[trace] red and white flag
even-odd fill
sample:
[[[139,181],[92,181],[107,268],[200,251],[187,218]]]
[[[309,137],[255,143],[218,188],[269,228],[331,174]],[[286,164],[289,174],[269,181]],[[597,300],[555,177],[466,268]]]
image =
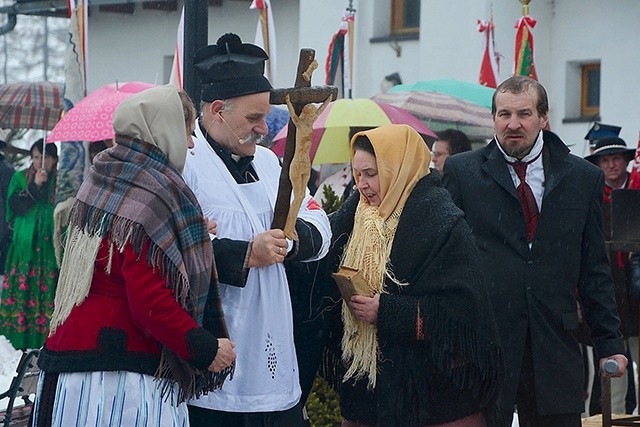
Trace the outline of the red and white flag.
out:
[[[629,184],[627,188],[632,189],[640,189],[640,132],[639,135],[638,145],[635,154],[629,180]]]
[[[350,48],[352,44],[352,35],[350,30],[352,29],[355,21],[355,11],[347,9],[343,15],[339,29],[332,37],[329,47],[325,65],[326,77],[325,83],[328,85],[337,85],[341,93],[343,98],[351,98],[352,76],[352,66],[351,62],[352,54]]]
[[[176,45],[169,83],[176,86],[181,90],[183,89],[183,66],[184,28],[184,7],[183,7],[177,31],[177,38]]]
[[[478,20],[477,25],[478,31],[483,34],[483,53],[479,77],[479,83],[487,87],[496,88],[500,80],[498,57],[494,50],[494,45],[493,30],[495,26],[492,22],[485,20]]]
[[[254,43],[264,49],[269,58],[266,64],[265,74],[269,81],[274,83],[276,75],[276,36],[274,22],[270,2],[269,0],[253,0],[250,9],[256,9],[260,10],[260,18],[257,25],[256,34]]]

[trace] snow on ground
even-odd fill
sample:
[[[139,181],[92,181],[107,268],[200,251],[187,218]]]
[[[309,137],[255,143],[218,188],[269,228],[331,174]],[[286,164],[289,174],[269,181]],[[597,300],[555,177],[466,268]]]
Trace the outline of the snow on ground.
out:
[[[15,375],[17,366],[23,351],[15,350],[9,341],[4,336],[0,335],[0,393],[6,391],[9,387],[13,378]],[[0,401],[0,410],[5,409],[9,399],[4,399]]]

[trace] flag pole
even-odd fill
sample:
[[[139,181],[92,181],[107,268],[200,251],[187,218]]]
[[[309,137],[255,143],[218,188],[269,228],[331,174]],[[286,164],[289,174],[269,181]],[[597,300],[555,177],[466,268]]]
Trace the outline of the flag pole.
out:
[[[490,7],[490,19],[491,27],[490,31],[491,31],[492,46],[495,57],[495,60],[498,67],[498,72],[499,70],[500,64],[500,60],[499,56],[494,52],[496,52],[495,47],[495,34],[494,30],[495,28],[494,19],[494,15],[493,0],[491,0]]]
[[[208,3],[201,0],[185,0],[184,5],[185,18],[184,23],[183,70],[183,88],[192,99],[198,111],[201,98],[200,92],[201,88],[197,78],[193,64],[194,55],[197,49],[207,45],[208,37]]]
[[[529,4],[531,0],[519,0],[522,5],[523,16],[528,16],[529,14]]]
[[[185,8],[183,4],[177,29],[176,38],[176,45],[169,82],[171,84],[177,87],[182,91],[184,87],[183,83],[184,67],[184,24]]]
[[[43,129],[43,135],[42,151],[42,169],[45,169],[45,161],[46,143],[47,133],[46,129]]]
[[[269,0],[253,0],[248,9],[259,9],[259,18],[257,24],[254,44],[262,48],[266,53],[268,57],[264,73],[266,78],[273,84],[277,74],[276,69],[276,37],[273,14],[272,15],[271,4]]]
[[[269,37],[268,20],[268,11],[266,7],[260,8],[260,17],[261,27],[264,44],[264,48],[269,58],[271,57]],[[267,75],[267,79],[272,82],[271,69],[271,62],[267,68],[266,66]]]
[[[348,98],[352,99],[353,77],[353,70],[354,66],[353,59],[354,38],[353,40],[354,30],[354,19],[349,19],[348,19],[347,23],[348,27],[348,31],[349,55],[349,89]],[[350,18],[354,16],[356,11],[353,7],[353,0],[349,0],[349,5],[347,9]]]

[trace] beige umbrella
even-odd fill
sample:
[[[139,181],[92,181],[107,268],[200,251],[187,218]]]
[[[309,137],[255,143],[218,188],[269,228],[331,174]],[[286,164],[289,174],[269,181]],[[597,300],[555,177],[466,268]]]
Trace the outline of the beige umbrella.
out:
[[[408,91],[398,91],[377,94],[372,98],[376,101],[389,104],[402,108],[420,119],[431,129],[436,132],[444,129],[451,128],[462,131],[472,140],[486,140],[492,138],[494,134],[493,121],[490,110],[483,106],[468,101],[438,92]]]

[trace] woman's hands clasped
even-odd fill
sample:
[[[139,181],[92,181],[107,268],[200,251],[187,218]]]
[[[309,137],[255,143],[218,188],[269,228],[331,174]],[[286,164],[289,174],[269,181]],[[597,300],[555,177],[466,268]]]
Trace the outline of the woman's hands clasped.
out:
[[[380,294],[376,294],[371,297],[359,295],[355,295],[350,298],[348,305],[351,311],[356,318],[371,324],[376,324],[378,312]]]
[[[217,222],[206,217],[204,217],[208,233],[213,236],[217,236]]]

